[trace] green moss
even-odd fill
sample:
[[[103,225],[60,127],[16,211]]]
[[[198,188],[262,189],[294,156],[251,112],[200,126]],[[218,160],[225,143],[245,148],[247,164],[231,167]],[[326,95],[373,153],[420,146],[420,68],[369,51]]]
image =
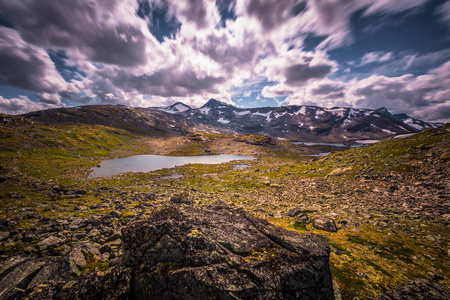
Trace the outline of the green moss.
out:
[[[294,229],[299,230],[305,231],[307,230],[306,226],[303,222],[296,220],[295,220],[288,226]]]
[[[109,262],[104,260],[96,260],[91,253],[84,256],[86,260],[86,265],[82,268],[81,273],[83,274],[92,273],[90,272],[106,271],[109,267]]]

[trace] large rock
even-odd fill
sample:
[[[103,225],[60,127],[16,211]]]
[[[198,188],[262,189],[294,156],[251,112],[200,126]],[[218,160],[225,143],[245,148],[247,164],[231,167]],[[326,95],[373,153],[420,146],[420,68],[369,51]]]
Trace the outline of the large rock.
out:
[[[123,261],[126,266],[133,268],[130,298],[135,299],[315,299],[334,299],[331,275],[328,264],[329,256],[329,245],[325,237],[317,235],[301,235],[272,225],[266,221],[255,218],[241,210],[233,209],[220,205],[205,210],[186,206],[170,206],[156,210],[147,221],[135,223],[123,229]]]
[[[318,229],[330,232],[335,232],[337,231],[337,227],[335,222],[333,218],[330,216],[317,216],[319,217],[315,217],[313,221],[313,226]]]
[[[128,296],[130,288],[131,274],[131,270],[118,267],[114,267],[106,272],[100,272],[88,274],[83,276],[78,281],[72,281],[68,283],[64,282],[57,282],[51,285],[42,285],[38,286],[32,291],[28,297],[29,300],[67,299],[104,300],[129,299]]]
[[[39,285],[53,281],[67,281],[72,280],[78,277],[79,272],[75,265],[67,259],[54,257],[38,258],[13,257],[0,264],[0,300],[11,299],[22,299],[28,291]]]
[[[450,292],[448,291],[442,286],[436,283],[433,283],[427,280],[422,279],[418,279],[404,286],[397,287],[392,290],[381,295],[376,300],[401,300],[405,299],[436,300],[446,300],[450,299]]]

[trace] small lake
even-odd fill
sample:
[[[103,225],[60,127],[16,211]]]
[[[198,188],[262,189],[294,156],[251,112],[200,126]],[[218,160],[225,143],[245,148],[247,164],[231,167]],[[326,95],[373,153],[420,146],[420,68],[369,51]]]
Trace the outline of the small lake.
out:
[[[334,143],[316,142],[291,142],[292,144],[296,144],[300,145],[309,146],[322,145],[326,146],[343,147],[348,147],[348,146],[342,143]]]
[[[216,155],[194,156],[170,156],[148,155],[136,155],[136,156],[107,160],[101,163],[99,167],[92,168],[93,172],[87,178],[108,177],[122,173],[129,172],[147,172],[154,171],[166,168],[171,168],[188,164],[219,164],[233,161],[248,160],[256,159],[252,156],[234,155]]]

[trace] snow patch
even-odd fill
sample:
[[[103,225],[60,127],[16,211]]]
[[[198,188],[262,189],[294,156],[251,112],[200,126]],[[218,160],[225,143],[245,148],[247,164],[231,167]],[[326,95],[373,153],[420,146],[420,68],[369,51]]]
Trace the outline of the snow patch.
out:
[[[222,118],[219,118],[217,122],[224,124],[226,124],[230,123],[230,121]]]
[[[264,113],[256,112],[251,115],[256,115],[266,117],[266,121],[269,122],[271,121],[270,115],[271,115],[273,111],[268,111],[270,112]]]
[[[235,110],[234,114],[240,116],[246,115],[250,113],[250,111],[246,110],[248,111],[238,111],[236,112]]]
[[[184,105],[180,104],[177,104],[174,108],[173,106],[173,110],[175,110],[179,112],[183,112],[187,110],[189,110],[189,108]]]
[[[207,107],[203,108],[201,108],[200,111],[202,114],[208,114],[211,108]]]
[[[335,109],[328,109],[328,111],[332,113],[332,114],[342,118],[343,117],[344,117],[346,109],[344,108],[339,108]]]
[[[306,111],[306,107],[304,106],[302,106],[301,109],[300,109],[296,112],[293,114],[298,115],[300,114],[305,115]]]
[[[394,138],[398,139],[399,138],[404,138],[412,136],[416,134],[417,133],[412,133],[408,134],[404,134],[395,136]]]
[[[420,124],[416,124],[412,118],[408,118],[408,119],[402,121],[406,124],[414,128],[419,130],[423,130],[424,128],[425,127],[418,125]]]

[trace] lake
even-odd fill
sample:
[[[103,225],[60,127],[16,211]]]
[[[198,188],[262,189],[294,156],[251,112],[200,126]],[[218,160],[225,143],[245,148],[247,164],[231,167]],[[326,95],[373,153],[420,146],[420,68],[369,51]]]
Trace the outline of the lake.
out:
[[[233,161],[248,160],[256,159],[252,156],[236,155],[216,155],[194,156],[171,156],[149,155],[136,155],[136,156],[107,160],[102,162],[99,167],[92,168],[93,172],[87,178],[108,177],[122,173],[129,172],[147,172],[154,171],[166,168],[171,168],[188,164],[219,164]]]

